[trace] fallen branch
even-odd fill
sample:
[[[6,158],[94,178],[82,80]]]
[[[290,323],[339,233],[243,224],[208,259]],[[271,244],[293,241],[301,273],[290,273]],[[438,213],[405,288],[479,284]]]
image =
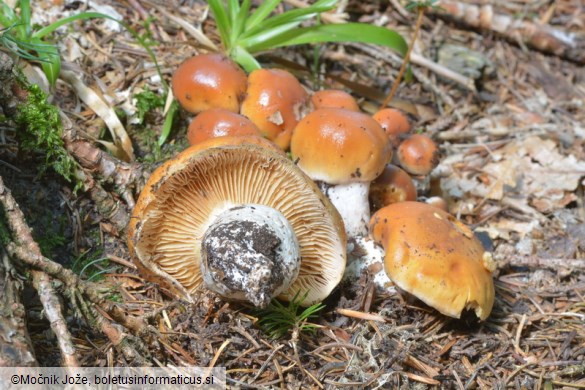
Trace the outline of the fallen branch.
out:
[[[428,11],[440,17],[453,20],[474,28],[489,30],[499,34],[512,42],[521,42],[537,50],[558,56],[580,64],[585,64],[585,34],[581,33],[577,34],[568,32],[554,28],[549,25],[540,24],[529,21],[517,19],[511,16],[495,13],[490,3],[481,6],[453,1],[441,1],[438,9]]]

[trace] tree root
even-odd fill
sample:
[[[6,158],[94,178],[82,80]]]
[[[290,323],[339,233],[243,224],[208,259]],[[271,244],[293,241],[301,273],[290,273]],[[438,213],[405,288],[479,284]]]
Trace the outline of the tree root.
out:
[[[0,203],[4,208],[6,219],[11,230],[16,240],[6,245],[6,249],[11,258],[19,260],[21,264],[33,269],[33,282],[41,298],[45,312],[57,337],[64,365],[77,365],[73,343],[62,314],[62,308],[51,284],[50,277],[59,280],[63,283],[66,294],[74,306],[88,321],[92,325],[105,334],[113,345],[122,353],[130,364],[145,366],[150,365],[144,356],[148,353],[143,340],[146,335],[152,342],[157,339],[157,332],[141,318],[127,314],[122,308],[115,303],[106,299],[99,286],[94,283],[81,280],[74,272],[43,256],[28,227],[16,202],[0,176]],[[134,334],[125,333],[122,326]],[[115,323],[108,320],[106,316],[112,319]]]
[[[21,302],[20,295],[22,287],[22,282],[18,280],[13,276],[15,272],[6,252],[2,249],[0,252],[1,256],[0,261],[0,291],[3,291],[0,295],[0,367],[27,366],[38,366],[32,345],[26,326],[26,315],[24,306]]]

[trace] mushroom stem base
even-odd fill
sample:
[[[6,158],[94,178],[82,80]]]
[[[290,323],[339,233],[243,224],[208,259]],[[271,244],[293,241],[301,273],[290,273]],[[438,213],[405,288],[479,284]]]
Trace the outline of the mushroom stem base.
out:
[[[259,307],[266,307],[272,298],[286,290],[296,278],[300,265],[300,249],[291,226],[281,213],[268,207],[259,205],[247,205],[232,208],[220,214],[212,225],[207,229],[202,242],[202,272],[204,281],[207,287],[225,297],[240,300],[247,300]]]

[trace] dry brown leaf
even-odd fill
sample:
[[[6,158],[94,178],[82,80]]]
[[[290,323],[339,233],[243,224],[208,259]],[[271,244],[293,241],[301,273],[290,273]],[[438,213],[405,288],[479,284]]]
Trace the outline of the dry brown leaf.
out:
[[[71,71],[63,70],[60,76],[71,85],[81,100],[86,104],[99,116],[103,119],[111,133],[116,148],[113,154],[117,157],[127,162],[133,161],[135,157],[131,141],[124,127],[117,116],[114,110],[110,107],[90,88],[84,84],[80,77]]]

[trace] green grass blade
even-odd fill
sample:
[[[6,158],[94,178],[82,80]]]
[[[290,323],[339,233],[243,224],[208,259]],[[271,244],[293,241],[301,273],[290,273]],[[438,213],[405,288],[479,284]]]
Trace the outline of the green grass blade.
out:
[[[38,38],[42,38],[49,34],[50,34],[60,27],[69,23],[79,20],[85,20],[99,18],[111,20],[116,22],[126,29],[131,34],[134,39],[136,39],[147,52],[150,58],[153,62],[156,68],[158,73],[161,77],[161,81],[164,87],[168,90],[168,86],[163,77],[157,59],[152,50],[142,37],[137,32],[124,22],[105,14],[97,12],[83,12],[57,21],[33,33],[33,37]]]
[[[161,146],[165,143],[171,132],[174,120],[175,114],[178,110],[179,106],[176,100],[174,100],[169,109],[167,113],[165,118],[160,137],[159,135],[158,145]]]
[[[78,14],[67,17],[59,20],[51,24],[40,29],[32,34],[33,37],[38,38],[43,38],[48,35],[52,33],[60,27],[67,24],[71,23],[75,21],[99,18],[112,20],[117,22],[124,26],[123,22],[108,15],[102,13],[96,12],[83,12]]]
[[[262,3],[250,16],[247,20],[245,26],[245,30],[253,29],[260,23],[266,19],[283,0],[267,0]]]
[[[314,6],[292,10],[270,18],[259,24],[254,28],[248,29],[242,34],[242,38],[248,38],[260,32],[277,27],[284,24],[295,22],[299,23],[303,21],[311,18],[320,13],[325,12],[333,8],[333,6],[326,5],[322,6]]]
[[[225,48],[229,51],[231,49],[230,40],[230,27],[231,25],[229,17],[226,11],[225,6],[221,0],[209,0],[208,4],[216,22],[217,28],[220,34],[220,36]]]
[[[231,25],[233,26],[234,23],[237,16],[239,12],[240,7],[239,0],[227,0],[227,15]]]
[[[245,69],[245,71],[249,73],[253,71],[261,68],[261,66],[255,58],[247,51],[241,47],[237,46],[231,51],[231,58],[237,63]]]
[[[313,43],[342,42],[356,42],[374,44],[384,46],[396,51],[403,56],[406,54],[408,47],[406,42],[402,36],[393,30],[363,23],[348,23],[344,24],[337,24],[319,25],[291,30],[275,36],[262,42],[256,41],[245,48],[251,53],[280,47]]]
[[[270,48],[284,46],[286,46],[279,43],[281,43],[280,37],[288,37],[288,33],[293,33],[298,30],[297,28],[301,21],[295,21],[268,29],[264,30],[250,37],[238,40],[237,44],[242,47],[247,49],[250,52],[256,52],[261,50],[253,49],[257,46],[264,46],[265,41],[274,43],[266,48]]]
[[[41,50],[35,50],[35,51],[41,62],[41,67],[47,78],[51,86],[54,86],[58,77],[59,77],[61,66],[61,61],[60,54],[57,47],[53,45],[48,44],[37,38],[32,38],[30,42],[37,47],[41,48]]]
[[[245,26],[246,20],[249,15],[250,8],[251,4],[251,0],[243,0],[235,19],[235,22],[233,23],[232,30],[233,35],[236,37],[240,36],[243,31]]]
[[[20,3],[20,18],[22,22],[23,36],[27,37],[31,36],[32,29],[31,22],[31,13],[30,0],[20,0],[19,5]]]
[[[16,24],[20,23],[19,19],[14,12],[14,10],[7,5],[7,4],[0,0],[0,6],[1,4],[0,13],[0,24],[4,27],[4,31],[10,29]]]

